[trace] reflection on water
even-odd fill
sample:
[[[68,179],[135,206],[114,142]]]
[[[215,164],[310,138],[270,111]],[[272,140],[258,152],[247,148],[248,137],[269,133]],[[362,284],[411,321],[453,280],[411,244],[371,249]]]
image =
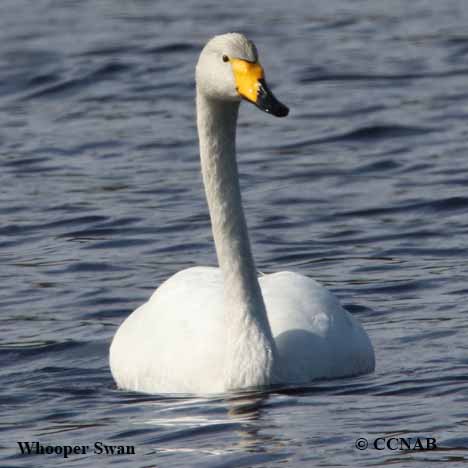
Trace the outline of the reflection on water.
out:
[[[264,443],[271,441],[271,437],[262,433],[261,413],[262,405],[268,400],[268,394],[263,394],[256,392],[244,392],[242,393],[222,396],[218,399],[208,398],[191,398],[185,401],[178,401],[176,405],[168,405],[166,400],[161,404],[156,403],[158,417],[145,420],[144,423],[158,427],[166,427],[173,428],[170,436],[158,438],[158,444],[154,449],[159,453],[182,452],[201,452],[205,454],[220,455],[235,452],[263,452]],[[198,449],[185,446],[191,434],[198,434],[221,433],[225,431],[233,433],[236,437],[231,443],[224,447],[214,444]],[[202,414],[197,410],[201,407],[209,410]],[[193,416],[186,416],[193,412]]]

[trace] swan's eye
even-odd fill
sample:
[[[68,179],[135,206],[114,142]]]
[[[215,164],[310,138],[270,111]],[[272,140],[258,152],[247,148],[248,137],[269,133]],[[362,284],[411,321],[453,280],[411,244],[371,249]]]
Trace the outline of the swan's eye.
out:
[[[222,62],[227,62],[229,61],[229,57],[227,55],[223,55],[222,60],[224,61]]]

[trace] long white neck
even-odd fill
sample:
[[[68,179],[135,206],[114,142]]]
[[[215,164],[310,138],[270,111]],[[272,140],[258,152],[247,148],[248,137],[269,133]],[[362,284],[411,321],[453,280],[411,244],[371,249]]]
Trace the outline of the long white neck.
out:
[[[242,207],[235,148],[235,136],[239,103],[213,100],[206,97],[197,88],[197,118],[203,179],[207,198],[218,261],[223,275],[226,325],[227,329],[227,350],[225,372],[225,380],[226,390],[250,386],[267,385],[277,381],[277,354],[257,276],[256,269],[250,246],[246,222]]]

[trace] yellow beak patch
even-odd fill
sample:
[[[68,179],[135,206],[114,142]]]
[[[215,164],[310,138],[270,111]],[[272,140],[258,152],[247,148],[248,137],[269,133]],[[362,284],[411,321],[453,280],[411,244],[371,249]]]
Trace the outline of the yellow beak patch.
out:
[[[264,79],[264,72],[262,67],[257,63],[253,63],[239,59],[230,59],[234,75],[238,93],[243,97],[254,103],[257,101],[258,94],[260,85],[259,80]]]

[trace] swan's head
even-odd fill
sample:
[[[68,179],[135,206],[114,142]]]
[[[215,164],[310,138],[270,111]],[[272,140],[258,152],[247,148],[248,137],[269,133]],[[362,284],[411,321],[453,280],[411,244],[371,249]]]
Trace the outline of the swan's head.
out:
[[[257,50],[254,44],[241,34],[237,33],[230,33],[213,37],[206,45],[202,51],[196,67],[196,79],[198,88],[204,95],[213,99],[224,101],[234,101],[247,100],[266,112],[279,117],[287,116],[290,110],[277,100],[266,84],[263,68],[259,63]]]

